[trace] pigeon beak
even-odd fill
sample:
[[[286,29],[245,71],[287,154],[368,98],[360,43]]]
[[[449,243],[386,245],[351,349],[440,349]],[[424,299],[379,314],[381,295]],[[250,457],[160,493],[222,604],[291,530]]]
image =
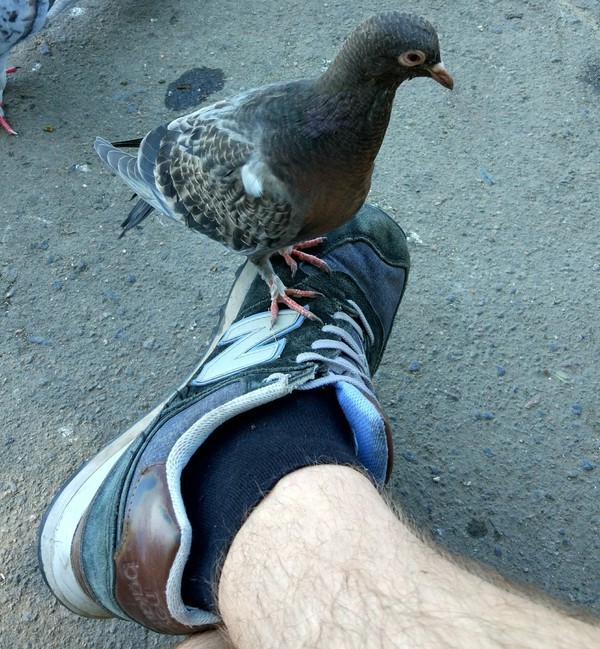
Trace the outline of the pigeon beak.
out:
[[[431,67],[429,70],[430,77],[448,89],[452,90],[454,85],[454,81],[450,75],[446,70],[442,62],[439,62]]]

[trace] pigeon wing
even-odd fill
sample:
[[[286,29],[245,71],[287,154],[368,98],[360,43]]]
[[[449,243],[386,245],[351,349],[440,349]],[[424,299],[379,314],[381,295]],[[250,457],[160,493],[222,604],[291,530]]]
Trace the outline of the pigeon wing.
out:
[[[278,243],[288,238],[287,232],[290,228],[292,209],[286,186],[274,174],[268,159],[263,152],[263,142],[269,140],[268,123],[253,111],[251,119],[246,119],[244,109],[252,99],[252,95],[244,95],[225,102],[221,102],[173,121],[162,139],[154,170],[157,186],[172,210],[188,227],[195,229],[239,252],[249,254],[280,247]]]

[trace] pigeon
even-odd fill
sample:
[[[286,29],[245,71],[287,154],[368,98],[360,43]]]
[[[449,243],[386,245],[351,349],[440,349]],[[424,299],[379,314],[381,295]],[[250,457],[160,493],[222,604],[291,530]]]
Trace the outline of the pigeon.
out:
[[[270,258],[280,252],[294,273],[298,260],[329,270],[324,261],[304,251],[323,240],[323,236],[349,221],[360,210],[369,192],[375,159],[385,136],[397,87],[404,81],[417,77],[429,77],[451,90],[454,82],[441,61],[438,37],[433,26],[423,18],[410,13],[393,11],[379,13],[362,22],[350,35],[329,67],[317,78],[283,82],[252,89],[180,117],[149,132],[144,138],[111,143],[99,136],[93,145],[100,158],[131,187],[139,199],[122,225],[123,234],[141,222],[154,209],[248,257],[254,263],[270,290],[272,323],[276,321],[280,303],[312,320],[319,318],[292,298],[315,297],[318,293],[287,288],[274,270]],[[137,157],[121,149],[137,145]]]
[[[18,68],[7,68],[7,64],[9,52],[15,45],[36,33],[56,14],[75,2],[75,0],[0,0],[0,127],[10,134],[16,136],[16,131],[9,125],[5,118],[3,108],[3,94],[7,80],[7,74],[14,73]]]

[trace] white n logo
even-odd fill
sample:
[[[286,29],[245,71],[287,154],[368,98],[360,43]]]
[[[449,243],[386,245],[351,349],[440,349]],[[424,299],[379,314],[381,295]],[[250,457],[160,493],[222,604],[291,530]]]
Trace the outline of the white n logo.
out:
[[[240,320],[229,327],[219,342],[218,346],[229,345],[226,349],[204,365],[199,373],[190,383],[194,385],[204,385],[226,377],[253,366],[264,364],[279,358],[286,344],[286,340],[282,335],[295,329],[302,324],[304,317],[295,311],[286,309],[279,311],[276,323],[271,328],[271,316],[270,312],[259,313]]]

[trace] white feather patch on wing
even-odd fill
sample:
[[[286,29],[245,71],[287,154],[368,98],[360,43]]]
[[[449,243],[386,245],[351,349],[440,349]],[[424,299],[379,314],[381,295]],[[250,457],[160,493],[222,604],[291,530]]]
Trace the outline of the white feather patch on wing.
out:
[[[245,191],[249,195],[255,198],[260,198],[263,194],[265,175],[269,172],[267,166],[263,161],[259,160],[257,156],[253,155],[241,169],[241,176]]]

